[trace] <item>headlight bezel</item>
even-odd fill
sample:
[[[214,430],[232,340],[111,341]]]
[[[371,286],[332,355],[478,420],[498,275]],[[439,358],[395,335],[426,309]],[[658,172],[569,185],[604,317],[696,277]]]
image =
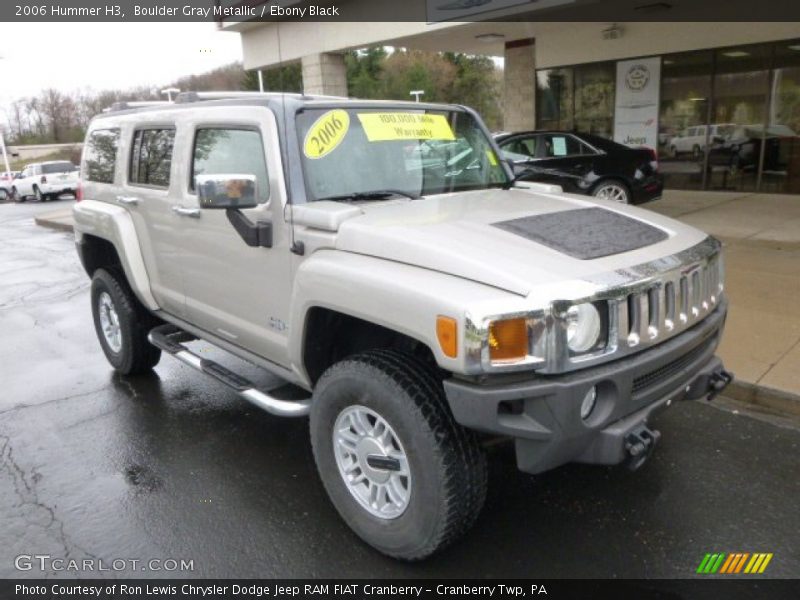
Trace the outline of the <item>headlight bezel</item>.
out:
[[[467,314],[465,321],[464,343],[465,347],[465,356],[470,374],[515,372],[544,366],[546,362],[547,350],[546,345],[552,337],[546,332],[552,320],[547,318],[547,310],[533,310],[488,315],[476,320]],[[489,340],[490,325],[495,322],[516,319],[525,319],[528,336],[528,350],[526,356],[520,360],[510,361],[492,361]]]
[[[608,351],[609,329],[609,309],[607,300],[583,299],[581,301],[555,302],[543,309],[489,315],[476,320],[467,315],[465,326],[465,354],[471,374],[483,373],[487,374],[537,370],[552,370],[566,360],[590,359]],[[526,356],[518,360],[492,361],[489,339],[490,326],[495,322],[516,319],[525,319],[528,330],[528,350]],[[574,352],[569,349],[567,341],[567,312],[571,306],[589,302],[599,312],[600,326],[600,334],[597,341],[585,352]]]

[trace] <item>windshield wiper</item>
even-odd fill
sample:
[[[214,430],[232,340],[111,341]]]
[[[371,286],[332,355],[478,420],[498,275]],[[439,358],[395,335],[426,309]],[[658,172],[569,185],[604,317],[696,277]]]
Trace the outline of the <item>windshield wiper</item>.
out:
[[[413,200],[421,199],[421,196],[400,190],[387,189],[362,192],[356,192],[349,194],[330,196],[316,199],[319,201],[324,200],[330,200],[334,201],[339,200],[364,201],[371,200],[383,200],[395,195],[403,196]]]

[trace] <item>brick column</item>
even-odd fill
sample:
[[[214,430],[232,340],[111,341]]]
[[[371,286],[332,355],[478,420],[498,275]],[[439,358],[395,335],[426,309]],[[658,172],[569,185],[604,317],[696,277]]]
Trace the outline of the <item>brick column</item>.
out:
[[[345,60],[343,55],[323,53],[302,57],[301,62],[304,93],[311,95],[325,95],[348,96]]]
[[[508,42],[505,44],[504,63],[504,104],[503,129],[510,132],[518,131],[531,130],[535,128],[535,47],[533,38]]]

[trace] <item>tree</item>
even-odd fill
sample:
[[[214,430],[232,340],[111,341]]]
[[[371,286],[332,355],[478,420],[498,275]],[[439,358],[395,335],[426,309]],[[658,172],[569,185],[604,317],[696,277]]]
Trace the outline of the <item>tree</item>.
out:
[[[410,50],[399,49],[386,58],[384,62],[382,78],[384,82],[384,90],[386,99],[409,100],[409,91],[421,89],[425,91],[424,100],[432,102],[449,102],[451,97],[451,89],[454,83],[457,69],[453,64],[445,59],[442,54]]]
[[[347,69],[348,92],[350,96],[368,99],[385,97],[383,91],[384,87],[382,79],[387,52],[383,47],[378,46],[356,51],[351,51],[345,54],[345,61]]]
[[[491,58],[484,56],[471,56],[463,54],[446,53],[444,57],[458,69],[452,89],[450,101],[469,106],[478,111],[491,128],[499,127],[502,117],[499,104],[498,82],[495,65]]]
[[[302,78],[302,69],[300,63],[293,63],[288,65],[262,70],[262,75],[264,86],[264,91],[268,91],[292,93],[302,93],[303,89]],[[240,82],[241,89],[249,91],[259,91],[258,72],[255,70],[243,72]]]

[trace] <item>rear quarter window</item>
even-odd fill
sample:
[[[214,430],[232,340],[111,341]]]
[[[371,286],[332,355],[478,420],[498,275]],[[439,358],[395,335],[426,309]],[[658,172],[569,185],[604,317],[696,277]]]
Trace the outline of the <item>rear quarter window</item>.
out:
[[[134,135],[132,147],[129,180],[130,184],[167,188],[169,184],[175,129],[171,128],[138,129]]]
[[[86,142],[83,155],[84,169],[83,178],[88,181],[103,183],[113,183],[120,133],[119,129],[100,129],[92,132]]]
[[[74,171],[74,166],[72,163],[64,161],[66,162],[51,163],[42,165],[42,173],[44,174],[65,173]]]

